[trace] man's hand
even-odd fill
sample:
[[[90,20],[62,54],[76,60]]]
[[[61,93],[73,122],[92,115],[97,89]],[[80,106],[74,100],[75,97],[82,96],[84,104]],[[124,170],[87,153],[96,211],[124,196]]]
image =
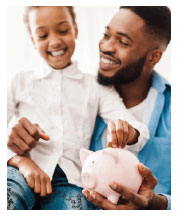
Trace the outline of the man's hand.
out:
[[[38,124],[32,124],[29,120],[25,118],[21,118],[15,126],[13,127],[8,139],[8,145],[7,143],[8,148],[19,155],[24,155],[31,151],[32,148],[35,147],[36,143],[40,138],[45,140],[49,140],[50,139],[48,135],[46,135],[44,131],[40,128]]]
[[[128,210],[149,209],[166,209],[167,205],[167,200],[164,196],[155,194],[154,192],[154,188],[157,184],[158,182],[156,178],[152,173],[151,170],[140,163],[138,167],[138,169],[143,178],[143,181],[139,190],[138,193],[134,193],[129,189],[123,186],[118,183],[111,183],[110,187],[115,191],[119,193],[120,193],[123,198],[123,202],[119,203],[116,205],[112,203],[108,200],[99,194],[95,192],[89,192],[89,191],[85,189],[82,191],[88,200],[97,206],[102,209],[115,210]]]
[[[128,122],[120,120],[116,120],[118,121],[113,121],[109,122],[107,132],[108,147],[119,148],[124,148],[126,144],[127,145],[130,145],[135,143],[138,141],[139,133],[138,131],[131,126]]]
[[[18,156],[16,155],[8,161],[8,165],[17,167],[26,180],[29,187],[33,189],[35,193],[40,194],[41,197],[43,197],[47,195],[52,193],[52,188],[49,176],[40,169],[35,163],[35,162],[30,159],[30,158],[22,156]]]

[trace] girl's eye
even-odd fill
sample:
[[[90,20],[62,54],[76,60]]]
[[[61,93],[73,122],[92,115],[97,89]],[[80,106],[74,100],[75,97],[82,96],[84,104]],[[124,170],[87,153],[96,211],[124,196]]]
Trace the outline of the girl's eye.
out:
[[[41,39],[43,39],[47,38],[47,36],[49,35],[45,34],[38,37]]]
[[[59,32],[60,34],[64,34],[68,33],[69,29],[65,30],[62,31],[61,29]]]
[[[110,38],[109,37],[109,35],[108,34],[104,33],[103,37],[106,39]]]

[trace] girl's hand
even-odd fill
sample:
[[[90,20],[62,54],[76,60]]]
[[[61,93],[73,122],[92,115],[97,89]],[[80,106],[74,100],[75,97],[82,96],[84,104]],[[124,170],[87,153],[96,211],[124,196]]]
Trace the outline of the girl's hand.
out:
[[[41,197],[43,197],[47,195],[52,193],[52,188],[49,176],[45,173],[36,165],[34,161],[27,157],[21,156],[15,156],[8,161],[8,165],[17,167],[26,180],[29,187],[33,189],[35,193],[40,194]]]

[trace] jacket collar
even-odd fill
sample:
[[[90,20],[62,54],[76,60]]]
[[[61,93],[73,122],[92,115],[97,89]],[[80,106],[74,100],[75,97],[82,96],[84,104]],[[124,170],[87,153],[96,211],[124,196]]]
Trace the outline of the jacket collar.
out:
[[[152,76],[152,87],[156,89],[160,92],[164,92],[166,88],[166,86],[170,86],[170,83],[160,75],[154,70]]]

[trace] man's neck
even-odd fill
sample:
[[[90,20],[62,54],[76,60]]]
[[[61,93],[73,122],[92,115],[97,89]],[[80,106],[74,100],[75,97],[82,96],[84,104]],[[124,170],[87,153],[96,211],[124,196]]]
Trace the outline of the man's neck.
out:
[[[124,84],[116,85],[115,88],[116,90],[119,94],[122,99],[123,97],[123,101],[126,107],[129,108],[130,108],[137,105],[143,101],[146,97],[148,93],[151,86],[151,80],[152,76],[151,75],[149,76],[141,77],[135,81],[132,82],[128,84]]]

